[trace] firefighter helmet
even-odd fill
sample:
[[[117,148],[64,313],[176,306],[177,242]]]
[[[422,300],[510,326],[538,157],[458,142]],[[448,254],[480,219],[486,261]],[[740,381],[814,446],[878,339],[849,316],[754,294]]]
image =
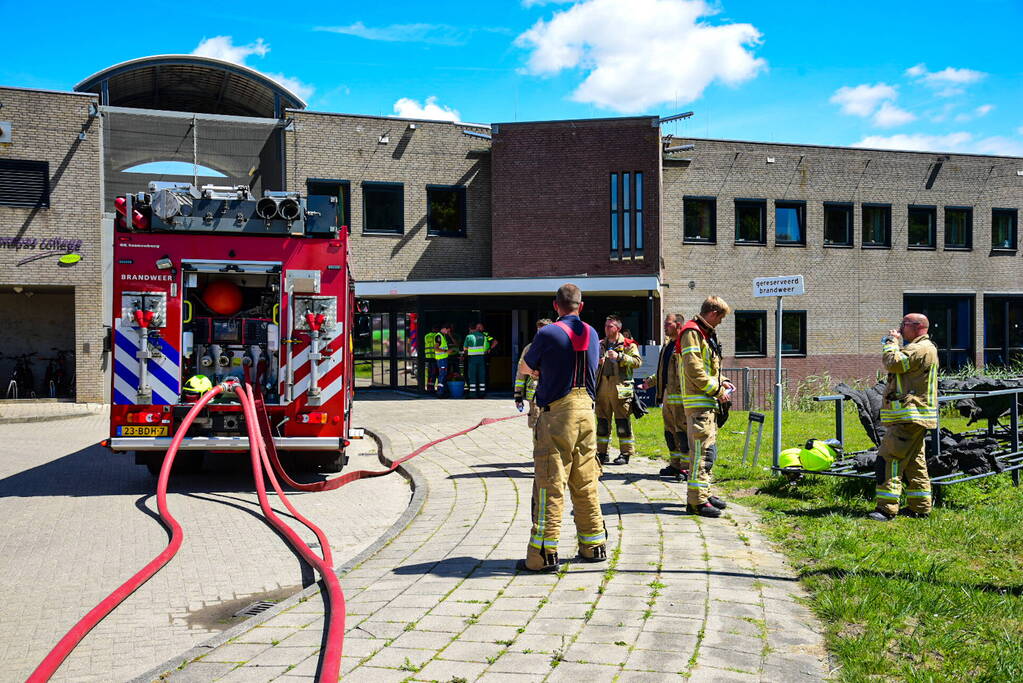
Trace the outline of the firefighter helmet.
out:
[[[836,459],[837,451],[833,446],[826,442],[821,440],[812,440],[807,443],[805,448],[801,449],[799,453],[799,460],[804,469],[812,471],[820,471],[829,469]]]
[[[195,401],[214,387],[210,379],[204,375],[198,374],[188,379],[185,383],[183,389],[183,398],[187,401]]]
[[[788,467],[800,467],[800,454],[803,449],[797,448],[790,448],[781,451],[779,455],[779,467],[785,468]]]

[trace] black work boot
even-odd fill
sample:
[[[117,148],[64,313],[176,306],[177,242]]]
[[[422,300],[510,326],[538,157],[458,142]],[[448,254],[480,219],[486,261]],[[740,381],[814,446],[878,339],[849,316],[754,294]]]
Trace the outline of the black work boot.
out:
[[[627,465],[630,459],[630,455],[624,454],[620,454],[611,464],[620,466],[621,465]]]
[[[894,518],[882,512],[875,510],[867,515],[867,519],[880,522],[888,522]]]
[[[597,453],[598,459],[601,465],[606,465],[610,464],[610,461],[608,453]]]
[[[687,478],[688,474],[687,470],[681,470],[670,465],[661,468],[658,476],[671,478],[676,481],[680,481]]]
[[[708,502],[713,506],[719,510],[724,510],[727,508],[727,504],[721,499],[715,496],[709,496]]]
[[[928,512],[921,512],[917,511],[907,508],[901,508],[898,514],[901,516],[918,519],[924,519],[929,517],[930,513]]]
[[[519,560],[516,564],[516,569],[522,571],[534,573],[546,573],[556,571],[559,567],[559,558],[556,550],[542,553],[545,564],[541,567],[537,569],[533,569],[527,566],[525,560]]]
[[[687,510],[692,514],[696,514],[700,516],[711,518],[719,518],[722,514],[720,509],[707,502],[697,506],[687,505]]]
[[[591,556],[587,556],[580,553],[579,558],[587,562],[602,562],[607,560],[607,556],[606,545],[602,544],[600,545],[591,547],[590,550],[592,554]]]

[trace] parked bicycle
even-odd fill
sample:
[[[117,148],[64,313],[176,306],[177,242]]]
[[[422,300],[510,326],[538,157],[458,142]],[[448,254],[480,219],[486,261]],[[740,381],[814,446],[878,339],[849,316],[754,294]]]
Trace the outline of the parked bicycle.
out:
[[[31,366],[31,358],[37,354],[33,352],[14,356],[10,356],[15,362],[6,390],[5,397],[9,399],[28,398],[36,398],[35,381]]]
[[[55,351],[55,356],[45,359],[48,361],[44,379],[44,387],[47,391],[50,398],[65,397],[70,397],[74,387],[74,363],[72,350],[61,350],[54,347],[50,350]]]

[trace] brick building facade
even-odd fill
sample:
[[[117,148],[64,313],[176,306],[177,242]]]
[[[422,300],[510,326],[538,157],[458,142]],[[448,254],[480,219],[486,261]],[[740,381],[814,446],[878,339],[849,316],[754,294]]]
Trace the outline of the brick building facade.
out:
[[[668,162],[665,169],[663,239],[666,270],[665,310],[692,312],[707,293],[716,292],[744,314],[726,319],[721,332],[730,365],[772,366],[774,344],[773,299],[754,299],[751,282],[755,277],[803,274],[807,294],[784,302],[797,319],[805,314],[800,341],[793,332],[791,356],[785,364],[796,377],[825,372],[839,378],[870,377],[878,368],[879,338],[890,328],[897,327],[904,311],[924,309],[932,320],[932,334],[943,348],[958,349],[943,356],[944,364],[977,363],[997,360],[995,346],[1019,346],[1019,320],[1009,331],[1013,343],[998,344],[993,307],[1008,303],[1017,316],[1023,287],[1023,265],[1017,252],[1016,217],[1023,200],[1023,163],[1021,159],[696,139],[671,142],[694,145],[687,162]],[[757,313],[766,318],[764,349],[736,356],[737,347],[749,339],[737,337],[737,326],[755,321]],[[761,241],[740,233],[736,215],[761,207],[765,221]],[[713,235],[698,234],[696,226],[708,212]],[[794,217],[799,234],[794,236],[786,220]],[[1006,218],[1014,225],[1006,234]]]
[[[11,123],[10,142],[0,142],[0,280],[0,309],[5,323],[0,328],[0,371],[2,399],[13,367],[13,356],[34,352],[35,390],[43,396],[46,358],[54,356],[52,347],[75,352],[72,370],[76,373],[78,401],[102,401],[104,396],[105,340],[103,284],[104,254],[110,250],[101,230],[102,136],[95,96],[0,87],[0,119]],[[62,265],[57,258],[67,250],[82,256],[76,264]]]
[[[11,164],[0,182],[0,306],[10,322],[0,334],[5,355],[74,345],[79,400],[98,400],[106,393],[104,286],[109,278],[110,207],[102,205],[115,183],[133,182],[143,191],[150,179],[192,179],[127,173],[128,158],[159,157],[156,139],[148,156],[143,138],[124,138],[138,120],[155,130],[161,120],[180,132],[198,124],[210,168],[232,168],[229,178],[248,173],[258,188],[337,195],[350,233],[358,295],[369,307],[355,342],[360,361],[372,368],[372,385],[422,387],[422,358],[415,339],[437,323],[451,322],[459,338],[473,322],[482,321],[501,343],[490,368],[497,387],[507,383],[518,351],[531,338],[534,319],[549,314],[552,289],[567,279],[581,284],[587,297],[586,317],[597,326],[608,312],[622,314],[635,339],[657,343],[663,312],[692,315],[705,295],[719,293],[737,309],[721,328],[728,366],[771,366],[774,346],[773,300],[752,298],[753,277],[803,274],[808,294],[787,300],[783,340],[791,379],[825,372],[836,378],[870,377],[877,369],[878,338],[909,309],[928,313],[946,365],[1000,363],[1023,356],[1023,270],[1018,251],[1018,217],[1023,204],[1023,159],[664,137],[658,117],[502,123],[491,126],[307,111],[295,96],[242,67],[191,56],[162,56],[116,65],[79,84],[87,93],[57,93],[0,87],[0,120],[13,123],[12,142],[0,144],[0,167],[5,160],[36,162],[49,186],[47,206],[11,206]],[[27,256],[44,252],[54,239],[80,239],[78,264],[62,268],[50,257],[22,263]],[[146,91],[147,83],[178,68],[196,78],[191,89]],[[118,161],[103,143],[105,131],[135,152]],[[244,127],[250,158],[229,143]],[[9,374],[11,362],[0,359],[0,373]]]

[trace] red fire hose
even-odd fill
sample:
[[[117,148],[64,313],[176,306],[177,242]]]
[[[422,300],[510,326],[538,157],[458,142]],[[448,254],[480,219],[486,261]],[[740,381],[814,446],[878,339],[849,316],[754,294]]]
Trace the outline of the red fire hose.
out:
[[[142,569],[103,600],[70,629],[27,679],[28,683],[35,683],[47,681],[76,646],[93,628],[124,600],[153,576],[176,554],[183,541],[183,533],[180,525],[167,508],[166,492],[171,468],[179,447],[192,423],[200,411],[227,387],[221,383],[202,396],[187,414],[172,440],[163,463],[157,485],[157,503],[161,520],[171,532],[171,538],[166,548]]]
[[[190,410],[176,431],[163,462],[157,485],[157,503],[161,520],[171,531],[171,540],[162,552],[83,617],[58,643],[37,667],[28,679],[28,683],[41,683],[47,681],[83,638],[125,599],[158,572],[177,552],[183,542],[183,531],[167,506],[166,491],[173,462],[186,434],[200,411],[218,395],[227,390],[233,390],[239,397],[246,419],[254,480],[261,509],[269,522],[284,535],[303,559],[319,571],[327,588],[330,610],[327,626],[327,641],[317,681],[338,681],[342,653],[345,616],[345,600],[337,577],[333,570],[331,550],[324,533],[291,505],[281,488],[275,473],[291,487],[303,491],[322,491],[333,490],[356,480],[387,475],[400,465],[437,444],[468,433],[482,426],[524,416],[516,415],[499,418],[485,418],[474,426],[432,441],[392,463],[388,469],[376,471],[364,470],[354,471],[334,479],[308,484],[300,484],[287,475],[279,460],[262,396],[249,385],[245,388],[227,379],[202,396]],[[283,504],[296,519],[313,531],[320,543],[323,557],[319,557],[271,508],[266,491],[264,476],[268,478]]]

